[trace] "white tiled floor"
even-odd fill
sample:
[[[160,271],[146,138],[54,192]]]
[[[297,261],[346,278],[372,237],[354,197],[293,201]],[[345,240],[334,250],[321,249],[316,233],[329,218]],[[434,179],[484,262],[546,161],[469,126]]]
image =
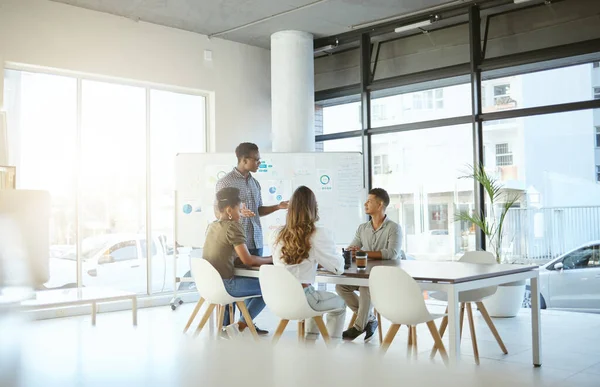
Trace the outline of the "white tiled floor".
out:
[[[96,328],[90,325],[90,316],[83,316],[30,322],[16,332],[23,333],[20,362],[21,380],[14,385],[77,386],[131,386],[135,385],[156,386],[182,385],[181,373],[194,368],[194,364],[223,366],[216,357],[205,356],[197,364],[189,354],[189,342],[196,347],[208,348],[213,345],[229,346],[234,341],[210,340],[207,329],[196,340],[182,334],[182,329],[193,308],[193,304],[184,304],[174,312],[167,306],[139,310],[139,327],[131,327],[131,312],[99,313]],[[531,364],[530,314],[523,309],[518,317],[509,319],[493,319],[509,351],[509,355],[503,355],[480,315],[475,313],[476,325],[481,365],[475,366],[466,318],[462,347],[463,353],[462,368],[484,375],[487,371],[517,378],[525,386],[600,386],[600,315],[547,311],[542,311],[543,366],[535,369]],[[432,367],[429,358],[432,342],[425,325],[418,327],[418,352],[416,358],[408,358],[406,348],[407,329],[403,326],[385,357],[387,364],[395,364],[384,370],[393,373],[403,365]],[[378,339],[364,345],[360,336],[355,342],[338,344],[336,349],[323,352],[335,362],[344,362],[338,372],[368,372],[369,370],[356,371],[347,366],[353,361],[342,360],[344,353],[361,354],[364,358],[378,356]],[[273,331],[278,321],[266,309],[256,321],[259,326]],[[296,325],[290,323],[282,341],[283,345],[296,346]],[[276,372],[267,366],[261,366],[255,369],[267,375]],[[213,383],[199,385],[231,385],[231,383],[220,383],[217,378]],[[324,349],[322,342],[316,342],[315,347]],[[433,363],[442,364],[438,356]],[[2,380],[2,368],[0,364],[0,383]],[[389,325],[384,321],[384,333]],[[262,364],[250,356],[250,360]],[[378,373],[373,381],[382,376]]]

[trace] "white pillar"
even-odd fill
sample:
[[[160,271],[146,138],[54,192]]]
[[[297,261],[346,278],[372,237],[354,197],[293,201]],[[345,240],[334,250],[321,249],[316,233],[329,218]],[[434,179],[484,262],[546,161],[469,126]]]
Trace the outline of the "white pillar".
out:
[[[298,31],[283,31],[272,34],[271,39],[271,79],[272,131],[272,152],[311,152],[315,150],[314,133],[314,72],[313,39],[312,34]]]

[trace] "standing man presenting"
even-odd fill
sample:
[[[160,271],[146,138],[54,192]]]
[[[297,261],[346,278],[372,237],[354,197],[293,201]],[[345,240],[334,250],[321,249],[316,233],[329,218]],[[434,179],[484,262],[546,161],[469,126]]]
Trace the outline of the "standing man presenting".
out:
[[[260,165],[260,153],[257,145],[252,143],[245,142],[238,145],[235,151],[238,162],[237,166],[233,170],[218,181],[216,185],[216,192],[226,187],[234,187],[239,189],[242,202],[242,214],[241,223],[246,236],[247,245],[250,255],[262,256],[263,252],[263,236],[260,217],[268,215],[278,210],[288,208],[288,201],[283,201],[276,205],[270,206],[263,206],[260,183],[250,174],[257,172]]]
[[[369,191],[368,198],[365,204],[365,213],[371,217],[370,221],[359,226],[354,239],[348,249],[355,251],[363,251],[367,252],[369,260],[390,259],[397,259],[401,256],[402,234],[400,226],[388,218],[385,212],[390,200],[388,193],[380,188],[375,188]],[[343,298],[347,305],[357,316],[354,326],[343,332],[343,339],[353,340],[365,332],[364,342],[368,342],[374,336],[378,323],[372,312],[369,288],[365,286],[336,285],[336,292]],[[359,291],[360,297],[354,292]]]

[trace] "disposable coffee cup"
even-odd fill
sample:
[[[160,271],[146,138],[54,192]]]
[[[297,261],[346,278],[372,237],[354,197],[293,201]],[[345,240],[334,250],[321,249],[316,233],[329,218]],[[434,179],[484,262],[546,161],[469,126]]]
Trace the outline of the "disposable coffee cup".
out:
[[[368,255],[366,252],[359,251],[357,252],[356,253],[356,261],[357,269],[362,270],[366,269],[367,265]]]

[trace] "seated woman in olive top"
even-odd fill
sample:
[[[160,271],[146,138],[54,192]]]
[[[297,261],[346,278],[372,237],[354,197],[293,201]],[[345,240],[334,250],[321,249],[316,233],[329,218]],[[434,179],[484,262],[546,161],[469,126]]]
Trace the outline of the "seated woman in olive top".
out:
[[[242,297],[262,294],[258,278],[238,277],[234,276],[234,260],[236,254],[244,264],[250,266],[258,266],[272,263],[272,257],[260,257],[250,255],[246,245],[246,238],[240,222],[240,204],[239,189],[232,187],[226,187],[217,192],[217,204],[220,215],[218,220],[209,225],[203,250],[203,258],[212,264],[222,277],[227,292],[233,297]],[[262,297],[257,297],[246,300],[246,306],[253,320],[266,306]],[[228,327],[227,331],[231,334],[231,329],[242,331],[248,326],[242,316],[239,322]],[[229,308],[225,308],[224,326],[228,326],[230,321]],[[268,332],[257,327],[257,333],[266,335]]]

